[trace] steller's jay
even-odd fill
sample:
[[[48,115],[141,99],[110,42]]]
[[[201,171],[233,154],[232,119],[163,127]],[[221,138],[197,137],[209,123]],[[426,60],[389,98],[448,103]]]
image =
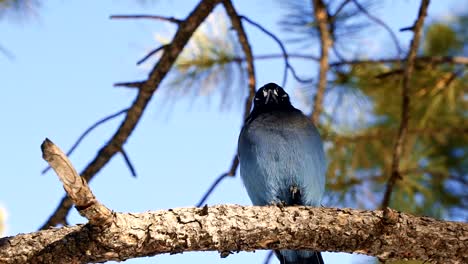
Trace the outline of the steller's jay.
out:
[[[324,192],[326,164],[322,141],[318,132],[314,125],[302,112],[291,105],[288,94],[280,87],[272,82],[264,86],[257,91],[254,100],[254,107],[241,131],[238,142],[238,152],[241,176],[253,205],[295,205],[320,206],[321,198]],[[324,264],[323,260],[320,252],[301,250],[278,250],[274,252],[279,259],[281,264]]]

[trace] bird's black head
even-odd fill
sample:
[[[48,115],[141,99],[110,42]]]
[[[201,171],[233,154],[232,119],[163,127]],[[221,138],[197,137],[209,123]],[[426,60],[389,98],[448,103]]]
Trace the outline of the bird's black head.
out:
[[[289,95],[281,87],[274,83],[268,83],[262,87],[256,92],[254,100],[254,109],[261,111],[281,110],[285,110],[293,108],[290,102]]]

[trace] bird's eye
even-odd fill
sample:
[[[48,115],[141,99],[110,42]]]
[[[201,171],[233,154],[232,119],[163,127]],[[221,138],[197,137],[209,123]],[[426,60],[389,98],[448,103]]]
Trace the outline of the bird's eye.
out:
[[[285,94],[281,96],[284,98],[289,97],[287,96],[289,95]]]

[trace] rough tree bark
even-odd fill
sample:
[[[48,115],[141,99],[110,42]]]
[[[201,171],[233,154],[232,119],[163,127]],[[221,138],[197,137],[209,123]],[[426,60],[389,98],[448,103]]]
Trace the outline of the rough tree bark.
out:
[[[70,199],[76,206],[80,214],[90,220],[87,225],[50,229],[28,234],[21,234],[0,239],[0,263],[78,263],[101,262],[112,260],[121,260],[164,253],[177,253],[187,251],[200,251],[217,250],[225,255],[231,252],[250,251],[257,249],[307,249],[323,251],[352,252],[376,256],[382,259],[418,259],[428,261],[450,263],[466,263],[468,259],[468,224],[436,220],[429,218],[412,216],[387,209],[383,211],[363,211],[347,209],[295,207],[247,207],[235,205],[222,205],[213,207],[193,208],[185,208],[136,214],[112,212],[97,200],[83,177],[79,175],[66,155],[47,138],[41,146],[44,158],[59,176]]]
[[[464,223],[441,221],[424,217],[417,217],[393,211],[393,222],[383,222],[383,211],[365,211],[345,209],[293,207],[247,207],[235,205],[219,205],[219,206],[199,208],[185,208],[136,214],[126,213],[114,213],[110,224],[103,226],[82,225],[50,229],[32,233],[3,238],[0,241],[0,263],[76,263],[99,262],[111,260],[121,260],[164,253],[176,253],[188,251],[202,251],[215,250],[221,252],[251,251],[258,249],[308,249],[337,252],[352,252],[376,256],[385,259],[417,259],[441,263],[468,263],[468,224]]]

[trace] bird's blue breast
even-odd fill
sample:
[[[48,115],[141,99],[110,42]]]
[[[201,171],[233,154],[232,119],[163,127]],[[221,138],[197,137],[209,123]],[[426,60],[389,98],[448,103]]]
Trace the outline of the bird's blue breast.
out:
[[[282,203],[286,205],[299,204],[313,206],[318,206],[324,191],[326,163],[321,138],[313,125],[300,111],[296,112],[280,112],[266,113],[259,116],[245,126],[239,137],[239,155],[241,176],[248,193],[254,205],[266,205],[274,203]]]

